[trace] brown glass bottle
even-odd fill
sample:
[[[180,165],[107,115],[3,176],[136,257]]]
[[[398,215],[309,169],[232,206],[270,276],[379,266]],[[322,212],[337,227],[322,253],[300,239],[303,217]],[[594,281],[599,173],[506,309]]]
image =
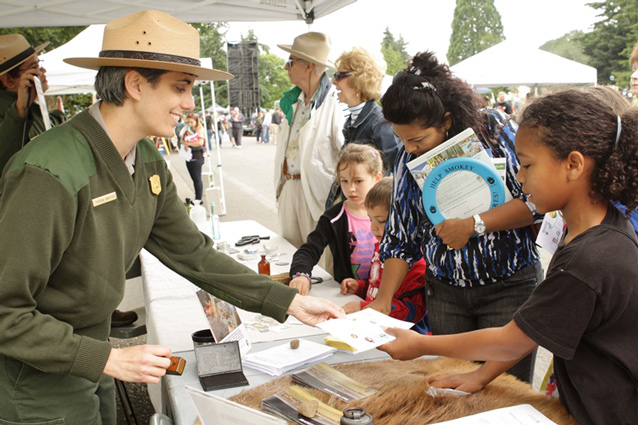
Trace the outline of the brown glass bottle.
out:
[[[261,255],[261,260],[258,264],[258,272],[259,274],[270,275],[270,264],[266,259],[266,255],[264,254],[265,255]]]

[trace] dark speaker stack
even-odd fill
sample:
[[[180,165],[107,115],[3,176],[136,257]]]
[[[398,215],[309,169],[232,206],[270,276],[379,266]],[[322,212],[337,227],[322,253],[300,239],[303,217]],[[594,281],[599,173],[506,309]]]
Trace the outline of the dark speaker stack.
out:
[[[227,43],[228,71],[235,76],[229,82],[229,107],[239,107],[248,122],[252,114],[258,112],[259,104],[259,83],[258,60],[259,52],[257,42],[243,42],[237,43]]]

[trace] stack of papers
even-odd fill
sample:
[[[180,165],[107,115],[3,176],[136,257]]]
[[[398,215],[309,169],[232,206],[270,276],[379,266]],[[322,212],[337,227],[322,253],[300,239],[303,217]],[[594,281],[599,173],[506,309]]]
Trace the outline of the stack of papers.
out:
[[[266,412],[276,415],[296,424],[305,425],[339,425],[342,416],[342,412],[322,402],[300,387],[296,386],[291,386],[287,390],[266,398],[262,400],[261,409]],[[297,412],[302,403],[311,401],[316,401],[318,405],[317,411],[315,416],[311,418],[305,416]]]
[[[402,321],[391,317],[372,309],[368,308],[354,313],[348,314],[344,319],[332,319],[321,323],[316,326],[324,330],[354,349],[354,354],[372,349],[395,339],[395,337],[386,333],[383,328],[393,327],[404,329],[410,329],[415,323]]]
[[[289,343],[258,352],[247,354],[243,360],[243,365],[255,369],[273,376],[279,376],[286,372],[306,364],[320,360],[330,356],[337,350],[335,348],[305,340],[299,340],[299,347],[295,349],[291,348]]]
[[[378,392],[378,390],[372,387],[357,381],[340,372],[326,363],[320,363],[303,371],[292,374],[292,381],[295,383],[320,390],[328,394],[334,395],[346,403],[362,399]]]

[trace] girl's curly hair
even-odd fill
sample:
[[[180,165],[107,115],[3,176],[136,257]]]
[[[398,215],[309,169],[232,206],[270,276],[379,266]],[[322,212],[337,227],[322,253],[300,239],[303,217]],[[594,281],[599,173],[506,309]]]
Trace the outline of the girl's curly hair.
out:
[[[591,196],[596,199],[617,200],[626,206],[628,212],[633,211],[638,205],[638,108],[628,108],[618,116],[607,102],[601,102],[599,97],[579,90],[565,90],[536,100],[525,108],[520,119],[519,128],[527,128],[535,130],[538,136],[537,142],[549,148],[555,158],[563,161],[571,152],[576,151],[593,159],[595,164],[591,179]]]

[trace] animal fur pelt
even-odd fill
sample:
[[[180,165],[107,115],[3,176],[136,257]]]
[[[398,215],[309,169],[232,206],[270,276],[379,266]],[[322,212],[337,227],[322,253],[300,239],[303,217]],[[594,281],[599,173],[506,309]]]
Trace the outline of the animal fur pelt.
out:
[[[360,406],[373,416],[375,425],[389,425],[430,424],[454,419],[494,409],[521,404],[530,404],[559,425],[577,425],[576,421],[569,415],[559,400],[548,400],[543,393],[533,390],[531,386],[518,380],[512,376],[503,374],[477,393],[463,397],[443,396],[435,398],[425,393],[429,387],[427,381],[428,376],[446,373],[459,373],[471,371],[478,367],[475,363],[440,357],[442,358],[422,358],[409,361],[383,360],[385,361],[338,364],[335,368],[354,379],[379,389],[378,393],[362,400],[346,404],[335,397],[314,389],[308,391],[314,396],[339,410],[352,406]],[[262,399],[288,388],[291,384],[291,376],[285,376],[235,395],[231,400],[259,410]]]

